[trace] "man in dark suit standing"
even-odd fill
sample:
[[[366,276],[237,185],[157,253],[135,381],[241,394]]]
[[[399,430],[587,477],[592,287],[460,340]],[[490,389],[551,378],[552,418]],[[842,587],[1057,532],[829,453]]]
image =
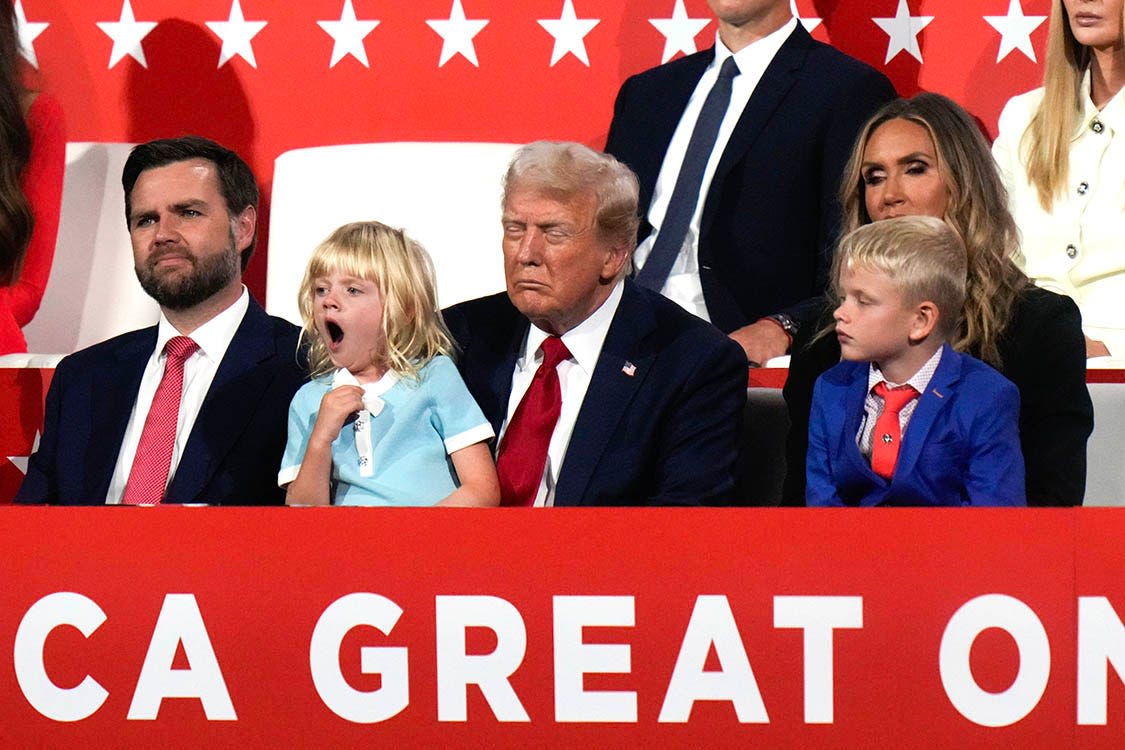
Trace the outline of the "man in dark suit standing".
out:
[[[201,137],[184,137],[136,146],[125,164],[122,180],[137,277],[145,291],[159,303],[161,312],[157,326],[128,333],[66,357],[58,365],[47,396],[42,438],[16,499],[23,503],[148,505],[158,503],[279,504],[285,500],[275,481],[285,441],[287,404],[306,376],[297,354],[298,328],[268,314],[250,297],[240,278],[256,242],[258,188],[250,168],[233,152]]]
[[[719,24],[715,47],[630,77],[620,89],[605,149],[638,173],[644,217],[637,254],[638,282],[663,293],[738,340],[753,364],[785,354],[799,326],[815,318],[818,296],[824,292],[839,220],[838,192],[841,173],[861,125],[878,106],[895,95],[890,82],[879,72],[813,39],[791,14],[789,0],[708,0]]]
[[[719,331],[668,300],[625,279],[636,240],[638,187],[635,176],[617,160],[575,143],[536,142],[517,151],[506,175],[503,202],[503,250],[507,292],[453,306],[444,316],[460,349],[459,370],[499,437],[497,461],[504,505],[675,505],[732,503],[741,417],[745,402],[746,360],[742,351]]]

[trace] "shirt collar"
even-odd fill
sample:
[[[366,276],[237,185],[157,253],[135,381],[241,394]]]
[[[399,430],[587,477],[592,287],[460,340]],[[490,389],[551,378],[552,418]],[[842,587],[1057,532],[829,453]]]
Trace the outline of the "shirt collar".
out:
[[[946,344],[937,349],[915,374],[904,383],[896,384],[886,379],[879,368],[873,363],[869,364],[868,393],[880,382],[886,382],[888,389],[904,385],[911,385],[919,394],[924,393],[937,368]]]
[[[227,308],[193,331],[189,337],[199,346],[199,352],[208,359],[216,362],[221,361],[228,347],[244,317],[249,305],[249,294],[244,284],[239,298]],[[182,335],[167,319],[162,310],[158,322],[156,349],[158,355],[162,354],[167,343],[171,338]]]
[[[1098,120],[1112,132],[1125,132],[1125,87],[1120,90],[1099,110],[1094,104],[1091,97],[1091,72],[1088,66],[1080,84],[1081,99],[1083,110],[1081,118],[1072,140],[1081,137],[1090,127],[1094,120]]]
[[[725,45],[716,32],[715,51],[715,58],[711,66],[718,70],[728,57],[734,56],[740,71],[744,72],[749,70],[753,67],[758,67],[764,70],[769,64],[780,48],[796,28],[797,20],[794,16],[789,21],[777,30],[762,38],[748,45],[736,53],[732,53]]]
[[[362,387],[365,396],[380,396],[390,390],[400,379],[398,373],[390,369],[377,381],[361,384],[350,371],[345,368],[340,368],[333,373],[333,388],[342,385],[352,385]]]
[[[618,280],[606,300],[589,316],[577,326],[564,333],[561,338],[577,364],[588,374],[592,374],[610,325],[622,298],[624,281]],[[551,335],[532,324],[529,329],[520,368],[525,369],[537,361],[537,354],[543,341]]]

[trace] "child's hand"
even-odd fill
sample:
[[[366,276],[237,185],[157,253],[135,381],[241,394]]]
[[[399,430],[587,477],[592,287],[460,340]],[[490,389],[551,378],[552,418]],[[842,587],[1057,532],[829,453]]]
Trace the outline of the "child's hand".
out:
[[[342,427],[350,415],[363,409],[363,388],[352,385],[342,385],[326,393],[321,402],[316,422],[310,440],[320,440],[330,443],[337,438]]]

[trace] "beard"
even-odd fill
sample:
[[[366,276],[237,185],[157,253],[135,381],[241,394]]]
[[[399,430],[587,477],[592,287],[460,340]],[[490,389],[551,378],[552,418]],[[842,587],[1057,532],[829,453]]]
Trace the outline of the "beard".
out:
[[[227,287],[240,273],[240,254],[235,247],[233,230],[229,236],[229,245],[223,252],[201,258],[177,248],[151,254],[142,265],[135,267],[135,273],[144,291],[160,305],[171,310],[182,311],[196,306]],[[157,264],[163,257],[171,253],[179,254],[191,260],[192,268],[191,273],[171,273],[162,275],[156,270]]]

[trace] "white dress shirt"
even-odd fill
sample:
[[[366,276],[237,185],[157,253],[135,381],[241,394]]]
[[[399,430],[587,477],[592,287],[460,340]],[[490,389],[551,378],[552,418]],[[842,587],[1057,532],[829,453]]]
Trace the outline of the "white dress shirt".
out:
[[[1090,99],[1090,74],[1087,70],[1080,88],[1083,109],[1070,142],[1068,178],[1061,194],[1056,195],[1050,212],[1040,205],[1036,189],[1028,180],[1021,140],[1044,95],[1042,88],[1012,98],[1004,108],[999,121],[999,135],[992,149],[1008,190],[1012,214],[1020,230],[1024,272],[1039,286],[1073,298],[1081,311],[1083,330],[1090,338],[1104,342],[1113,357],[1125,357],[1125,164],[1125,88],[1098,110]]]
[[[587,391],[607,333],[622,297],[623,282],[618,281],[606,301],[579,325],[560,336],[572,356],[556,366],[560,381],[562,403],[559,417],[551,437],[543,476],[534,502],[535,506],[553,506],[555,487],[579,412]],[[506,418],[497,441],[498,447],[502,443],[507,426],[527,391],[543,359],[541,344],[551,335],[531,324],[528,331],[521,356],[516,362]]]
[[[782,45],[796,27],[796,19],[792,18],[781,28],[733,54],[716,36],[714,60],[701,77],[687,104],[667,149],[654,189],[646,219],[654,229],[638,247],[634,255],[636,268],[643,268],[664,219],[692,135],[706,98],[717,80],[722,64],[733,55],[741,73],[733,79],[730,102],[704,173],[695,210],[682,247],[662,290],[662,294],[703,319],[710,320],[703,295],[698,262],[698,240],[703,206],[720,159],[744,109],[766,69]]]
[[[192,428],[221,361],[248,308],[250,298],[244,286],[241,296],[228,308],[191,333],[190,337],[200,348],[185,361],[183,387],[175,440],[168,476],[170,480],[174,475]],[[162,378],[167,357],[163,349],[171,338],[181,335],[161,312],[159,319],[156,346],[146,365],[131,416],[123,438],[109,490],[106,504],[120,504],[144,426],[157,388]]]

